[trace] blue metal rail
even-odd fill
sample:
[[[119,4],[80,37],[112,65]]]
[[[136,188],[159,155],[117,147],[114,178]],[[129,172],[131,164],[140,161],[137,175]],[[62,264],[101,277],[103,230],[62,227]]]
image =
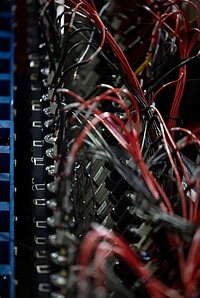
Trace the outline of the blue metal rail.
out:
[[[14,28],[13,2],[11,1],[4,1],[0,8],[0,298],[14,298],[15,294],[14,271],[15,271],[14,260]]]

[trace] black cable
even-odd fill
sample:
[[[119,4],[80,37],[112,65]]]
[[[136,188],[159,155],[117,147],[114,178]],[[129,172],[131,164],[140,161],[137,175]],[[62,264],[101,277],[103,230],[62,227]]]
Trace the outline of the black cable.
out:
[[[163,77],[158,78],[158,79],[155,84],[148,89],[145,94],[145,96],[146,96],[154,90],[160,83],[172,73],[183,66],[194,60],[199,58],[199,54],[195,55],[197,56],[193,56],[188,58],[184,60],[180,63],[171,69],[162,76]]]
[[[96,28],[92,27],[94,28],[88,27],[81,27],[83,28],[78,28],[73,31],[72,33],[72,37],[76,34],[84,31],[94,33],[96,31],[97,33]]]
[[[55,67],[54,56],[53,52],[51,50],[50,44],[48,39],[47,36],[45,28],[44,22],[42,17],[39,18],[39,19],[41,31],[42,31],[43,38],[46,45],[47,51],[49,58],[50,67],[50,71],[55,71]]]
[[[47,12],[45,9],[44,15],[46,18],[50,26],[49,32],[50,31],[54,37],[55,40],[59,40],[59,39],[56,29],[50,16]],[[52,30],[52,31],[50,30],[51,28]]]
[[[63,67],[67,54],[69,47],[71,35],[71,31],[67,31],[66,35],[65,36],[65,42],[62,55],[59,61],[58,66],[56,70],[55,74],[52,80],[52,84],[53,86],[57,84],[58,79],[61,75],[61,71]]]
[[[60,79],[56,86],[55,85],[54,93],[55,95],[55,91],[56,92],[58,88],[61,88],[64,81],[65,76],[71,71],[72,71],[72,70],[85,65],[89,63],[89,60],[84,60],[80,62],[78,62],[73,64],[63,71],[63,72],[60,77]]]

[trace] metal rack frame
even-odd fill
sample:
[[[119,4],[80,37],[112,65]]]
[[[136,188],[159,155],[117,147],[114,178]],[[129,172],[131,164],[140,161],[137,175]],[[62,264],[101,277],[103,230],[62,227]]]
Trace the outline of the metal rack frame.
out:
[[[0,297],[7,297],[11,298],[15,297],[15,289],[14,272],[15,268],[14,255],[14,10],[13,1],[11,0],[2,5],[0,9]]]

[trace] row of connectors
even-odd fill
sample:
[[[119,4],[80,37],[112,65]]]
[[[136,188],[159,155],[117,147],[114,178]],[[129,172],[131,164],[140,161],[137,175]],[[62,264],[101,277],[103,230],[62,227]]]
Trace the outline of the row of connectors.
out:
[[[14,266],[14,28],[14,13],[12,0],[8,1],[2,1],[0,9],[0,297],[7,297],[11,298],[15,297]]]

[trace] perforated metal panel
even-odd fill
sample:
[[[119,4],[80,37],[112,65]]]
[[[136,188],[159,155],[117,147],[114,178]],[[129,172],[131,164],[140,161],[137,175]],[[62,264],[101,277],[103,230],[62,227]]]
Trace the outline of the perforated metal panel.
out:
[[[0,8],[0,298],[10,298],[15,297],[14,272],[14,33],[13,26],[14,22],[13,3],[12,1],[2,1]]]

